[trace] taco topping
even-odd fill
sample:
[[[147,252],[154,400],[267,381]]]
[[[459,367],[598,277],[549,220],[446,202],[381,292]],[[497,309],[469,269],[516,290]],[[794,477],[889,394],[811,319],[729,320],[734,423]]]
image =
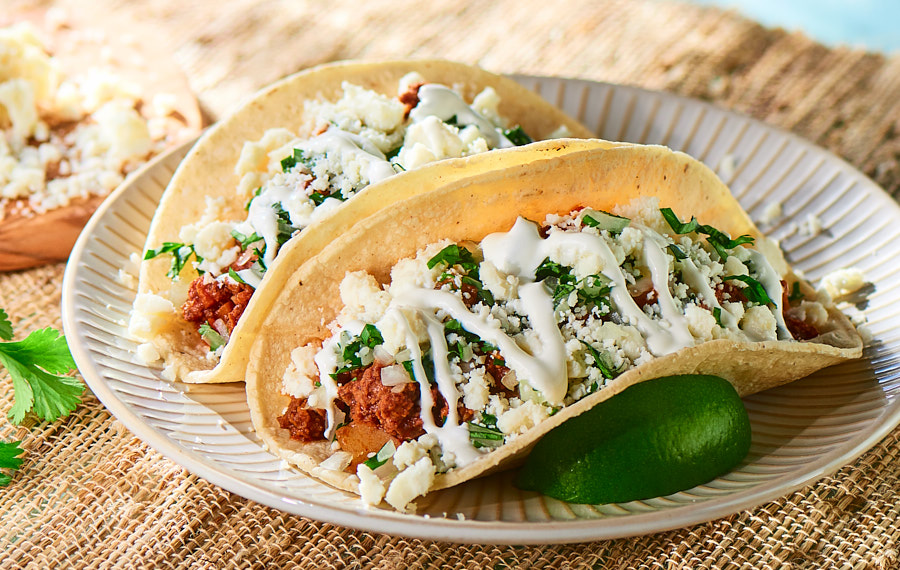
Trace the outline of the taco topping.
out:
[[[32,215],[70,204],[74,199],[107,194],[122,182],[125,176],[184,134],[184,121],[173,106],[174,94],[159,94],[149,101],[137,85],[125,80],[98,64],[84,73],[68,77],[57,60],[48,53],[32,27],[24,23],[0,29],[0,209],[0,219],[11,213]]]
[[[496,148],[511,147],[532,141],[518,126],[508,130],[505,119],[498,114],[499,97],[489,86],[468,104],[458,92],[441,84],[429,83],[415,72],[401,79],[397,97],[390,97],[344,82],[342,97],[336,101],[312,101],[305,105],[305,123],[299,132],[316,133],[312,136],[299,136],[286,129],[269,129],[259,141],[245,143],[235,171],[241,178],[237,193],[246,199],[245,218],[236,220],[220,210],[221,202],[210,201],[203,221],[182,228],[179,242],[145,252],[145,260],[164,254],[174,256],[169,276],[175,279],[189,262],[201,275],[190,290],[209,289],[210,278],[220,283],[243,283],[255,289],[282,246],[294,235],[364,188],[398,173],[439,159],[468,156]],[[186,318],[195,313],[196,294],[183,309]],[[243,259],[252,259],[244,268],[229,270],[229,266]],[[210,323],[210,314],[191,321]]]
[[[596,391],[627,370],[655,358],[714,339],[730,339],[742,342],[803,339],[826,332],[828,317],[823,300],[789,299],[793,284],[787,287],[777,269],[784,261],[767,259],[749,235],[732,238],[716,228],[678,219],[671,210],[657,208],[655,201],[645,200],[611,213],[585,209],[548,217],[542,227],[521,217],[509,231],[486,236],[476,250],[445,241],[432,245],[393,266],[390,284],[383,287],[364,272],[348,273],[340,287],[344,307],[326,341],[294,348],[281,386],[291,403],[278,422],[295,426],[309,416],[317,428],[324,417],[321,440],[332,441],[338,451],[321,468],[355,471],[364,501],[375,504],[384,499],[398,510],[427,489],[436,474],[465,466],[524,433],[549,416]],[[360,426],[386,434],[396,446],[390,461],[360,462],[360,448],[347,452],[339,432]],[[370,457],[386,455],[384,440],[373,439],[365,450]]]

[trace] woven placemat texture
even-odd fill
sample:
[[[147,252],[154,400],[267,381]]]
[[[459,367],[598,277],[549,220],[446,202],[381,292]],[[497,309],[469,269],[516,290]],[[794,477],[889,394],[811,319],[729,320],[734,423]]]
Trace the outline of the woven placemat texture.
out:
[[[900,189],[900,56],[886,57],[848,48],[827,49],[796,33],[766,29],[730,12],[649,0],[567,1],[524,0],[487,3],[475,1],[261,2],[255,1],[97,0],[79,7],[130,20],[173,50],[209,116],[220,115],[258,87],[297,69],[338,58],[443,57],[480,65],[497,72],[571,76],[632,84],[709,100],[796,133],[840,155],[896,196]],[[900,569],[900,430],[896,430],[858,460],[835,474],[780,500],[703,525],[644,537],[583,544],[519,547],[446,544],[361,532],[282,513],[233,495],[185,471],[136,439],[88,392],[83,403],[69,418],[55,423],[14,426],[0,418],[0,440],[23,439],[24,463],[11,485],[0,490],[0,568],[170,568],[298,567],[303,568],[757,568]],[[59,326],[62,264],[0,276],[0,306],[8,310],[20,335],[36,327]],[[0,408],[5,413],[12,404],[11,382],[0,373]],[[15,7],[61,3],[12,0]]]

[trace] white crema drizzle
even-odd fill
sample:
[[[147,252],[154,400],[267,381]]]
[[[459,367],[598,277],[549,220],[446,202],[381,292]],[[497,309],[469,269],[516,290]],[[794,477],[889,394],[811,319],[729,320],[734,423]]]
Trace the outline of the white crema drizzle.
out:
[[[625,276],[612,250],[602,236],[581,232],[553,232],[546,238],[541,237],[536,224],[520,217],[511,230],[488,235],[480,242],[484,259],[505,273],[519,278],[518,296],[521,310],[537,337],[539,346],[530,346],[530,354],[500,328],[499,322],[474,313],[467,308],[460,297],[450,292],[426,288],[405,289],[400,297],[391,300],[387,312],[396,312],[405,330],[405,338],[411,357],[415,379],[420,387],[420,411],[424,431],[437,437],[442,449],[453,453],[457,467],[473,462],[481,454],[470,444],[467,426],[459,424],[457,406],[460,396],[450,370],[444,325],[435,315],[439,311],[458,321],[464,329],[497,347],[509,368],[541,394],[548,403],[560,406],[568,390],[565,343],[557,323],[552,297],[541,282],[534,282],[536,270],[554,251],[567,250],[597,256],[602,264],[601,271],[611,282],[610,301],[625,321],[635,326],[644,337],[651,354],[661,356],[695,344],[686,320],[672,296],[669,286],[668,258],[664,250],[665,238],[649,228],[635,223],[643,235],[642,250],[658,300],[662,321],[656,322],[639,307],[629,293]],[[408,321],[407,314],[413,314],[424,321],[431,346],[435,381],[448,406],[448,415],[442,426],[437,426],[432,413],[434,402],[426,374],[418,339]],[[337,334],[326,340],[315,359],[327,397],[327,438],[333,434],[337,385],[330,375],[337,368]],[[785,334],[790,338],[782,317],[780,277],[762,254],[750,249],[751,258],[762,285],[775,303],[780,338]],[[679,261],[686,281],[708,306],[721,308],[712,289],[689,257]],[[729,312],[722,310],[722,327],[737,328],[737,320]],[[358,335],[364,324],[353,320],[343,329]]]
[[[413,122],[420,122],[431,116],[436,116],[442,121],[448,121],[455,116],[458,125],[475,125],[489,143],[492,148],[507,148],[515,146],[503,133],[501,129],[497,128],[488,120],[469,106],[458,93],[445,86],[437,84],[424,84],[418,90],[419,103],[410,111],[410,117]]]

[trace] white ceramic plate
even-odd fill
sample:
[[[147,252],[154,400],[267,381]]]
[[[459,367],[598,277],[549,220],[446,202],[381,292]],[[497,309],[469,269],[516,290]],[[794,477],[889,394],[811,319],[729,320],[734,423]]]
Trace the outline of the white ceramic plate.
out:
[[[211,482],[247,498],[292,513],[370,531],[449,541],[520,544],[586,541],[650,533],[712,520],[777,498],[838,469],[870,448],[900,422],[898,403],[900,356],[900,265],[900,207],[869,179],[835,156],[796,137],[750,119],[701,102],[662,93],[580,80],[516,77],[588,125],[603,139],[665,144],[699,158],[718,171],[754,219],[759,219],[769,202],[781,203],[784,215],[765,229],[782,243],[790,260],[814,281],[832,269],[856,266],[874,283],[874,290],[862,308],[875,339],[862,361],[836,367],[790,385],[745,399],[753,424],[753,445],[747,460],[733,472],[706,485],[659,499],[604,506],[570,505],[513,488],[509,473],[481,479],[420,499],[418,516],[377,509],[364,510],[355,496],[327,487],[295,471],[263,449],[252,430],[243,385],[174,385],[161,379],[157,370],[134,363],[135,344],[126,338],[126,323],[135,291],[117,280],[119,269],[127,266],[130,254],[140,252],[156,204],[187,146],[159,159],[114,193],[91,220],[74,249],[65,274],[62,301],[65,332],[79,369],[93,392],[135,434],[164,455]],[[798,230],[798,224],[818,219],[826,230],[813,236]]]

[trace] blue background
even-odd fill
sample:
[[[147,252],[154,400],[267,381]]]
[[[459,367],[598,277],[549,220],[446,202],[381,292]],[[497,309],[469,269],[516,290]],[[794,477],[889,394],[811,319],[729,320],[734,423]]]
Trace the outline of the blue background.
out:
[[[780,27],[790,30],[801,30],[811,37],[829,46],[845,45],[888,53],[900,52],[900,0],[692,0],[695,4],[710,5],[736,9],[740,13],[770,27]]]

